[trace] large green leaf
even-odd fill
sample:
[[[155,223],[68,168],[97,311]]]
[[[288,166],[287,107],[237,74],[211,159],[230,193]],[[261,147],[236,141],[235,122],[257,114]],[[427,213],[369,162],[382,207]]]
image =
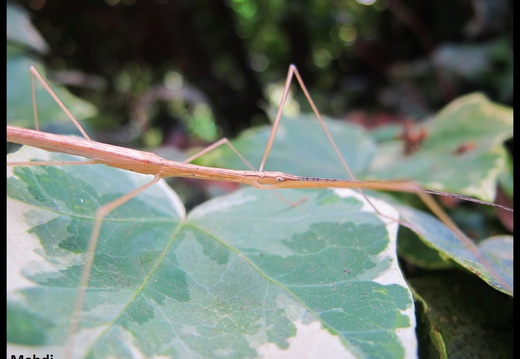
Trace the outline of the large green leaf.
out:
[[[396,222],[379,218],[357,193],[344,190],[280,191],[288,201],[306,200],[298,206],[290,206],[274,192],[247,189],[204,203],[187,215],[174,192],[161,182],[109,214],[104,221],[81,319],[81,327],[74,351],[77,357],[218,357],[238,358],[267,356],[352,357],[398,358],[415,356],[416,348],[414,312],[411,295],[396,264]],[[59,353],[66,338],[86,247],[97,208],[146,182],[149,178],[99,165],[77,166],[13,167],[8,179],[8,342],[12,344],[10,353]],[[63,159],[68,157],[24,147],[8,161]],[[383,203],[376,202],[378,209],[393,219],[397,213]]]

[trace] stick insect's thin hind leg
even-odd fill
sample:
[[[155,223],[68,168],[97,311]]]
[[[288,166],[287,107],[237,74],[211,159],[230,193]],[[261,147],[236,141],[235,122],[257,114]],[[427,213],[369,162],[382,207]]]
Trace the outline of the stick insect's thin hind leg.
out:
[[[74,341],[80,325],[80,314],[83,309],[85,297],[91,272],[97,246],[104,218],[114,210],[135,197],[158,182],[162,177],[157,174],[152,180],[129,193],[98,208],[95,215],[94,224],[85,253],[85,257],[75,301],[68,333],[68,337],[65,349],[65,357],[71,357],[74,345]],[[36,77],[50,95],[74,124],[87,140],[92,141],[79,123],[35,68],[32,65],[30,69],[32,82],[33,96],[33,105],[35,120],[35,127],[39,129],[35,90],[34,78]],[[58,165],[81,164],[94,164],[98,162],[92,160],[73,162],[69,161],[34,163],[16,163],[19,165]]]
[[[80,325],[80,314],[83,309],[86,292],[88,287],[88,283],[95,255],[96,249],[100,234],[103,221],[106,216],[114,210],[135,197],[158,182],[162,177],[156,174],[151,181],[141,186],[129,193],[117,199],[102,206],[97,209],[94,224],[85,254],[85,259],[81,275],[69,329],[69,333],[65,349],[66,357],[70,357],[74,346],[74,341]]]

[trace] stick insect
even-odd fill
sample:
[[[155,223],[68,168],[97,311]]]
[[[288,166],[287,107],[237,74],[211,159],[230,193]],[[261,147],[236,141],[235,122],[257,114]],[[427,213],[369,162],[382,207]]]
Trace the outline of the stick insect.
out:
[[[97,210],[84,258],[68,336],[66,351],[70,354],[77,343],[81,321],[81,314],[84,310],[86,294],[92,275],[98,241],[101,237],[105,218],[112,212],[125,203],[137,197],[144,191],[156,184],[163,178],[172,176],[235,182],[252,186],[261,189],[274,189],[343,188],[358,189],[369,205],[378,212],[377,206],[360,190],[367,189],[416,193],[431,211],[452,231],[454,235],[497,280],[502,287],[509,288],[508,284],[481,253],[477,247],[458,228],[431,196],[436,195],[453,197],[482,204],[490,204],[474,198],[438,191],[425,189],[410,181],[356,181],[327,128],[295,67],[291,64],[286,80],[283,95],[266,147],[259,169],[255,170],[236,150],[235,152],[250,169],[246,170],[235,170],[220,168],[207,167],[190,164],[193,159],[223,144],[233,147],[227,139],[222,140],[183,162],[168,161],[152,153],[128,149],[92,141],[37,71],[31,67],[31,74],[42,84],[81,132],[85,139],[80,139],[10,126],[6,127],[8,141],[35,147],[54,152],[61,152],[88,158],[86,161],[24,162],[10,162],[9,166],[28,166],[97,165],[101,164],[134,172],[153,175],[153,179],[123,196],[104,203]],[[296,78],[318,120],[350,178],[346,180],[331,178],[307,177],[293,175],[282,172],[265,171],[264,167],[272,147],[293,76]],[[398,220],[381,213],[381,216],[394,222]],[[35,122],[37,123],[37,111],[35,107]],[[293,205],[285,204],[288,209]]]

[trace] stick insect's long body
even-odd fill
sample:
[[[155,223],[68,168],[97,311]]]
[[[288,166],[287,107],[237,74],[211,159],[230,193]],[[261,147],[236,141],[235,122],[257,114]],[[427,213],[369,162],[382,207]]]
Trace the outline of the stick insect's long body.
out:
[[[163,177],[186,177],[200,179],[234,182],[246,184],[262,189],[285,188],[323,188],[328,187],[351,188],[378,189],[393,191],[402,191],[415,192],[409,188],[410,181],[392,181],[388,182],[370,181],[353,181],[312,177],[296,176],[282,172],[268,171],[236,170],[203,166],[169,160],[163,158],[153,153],[125,148],[117,146],[60,135],[53,134],[12,126],[7,126],[7,141],[39,148],[50,151],[59,152],[86,157],[91,159],[97,163],[149,175],[159,175]]]
[[[484,204],[491,204],[473,198],[445,192],[424,189],[410,181],[360,181],[298,176],[276,171],[266,171],[236,170],[203,166],[164,159],[156,154],[72,137],[48,133],[7,125],[7,141],[39,148],[46,150],[80,156],[92,159],[95,163],[132,171],[139,173],[159,176],[163,178],[168,177],[181,177],[232,182],[250,185],[260,189],[295,188],[355,188],[418,193],[428,193],[453,197]],[[511,209],[492,204],[510,211]]]

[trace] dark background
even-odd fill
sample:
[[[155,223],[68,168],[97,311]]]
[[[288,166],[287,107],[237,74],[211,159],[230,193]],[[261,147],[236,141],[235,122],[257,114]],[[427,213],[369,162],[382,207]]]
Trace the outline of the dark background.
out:
[[[474,91],[481,91],[493,100],[509,105],[513,104],[512,61],[513,2],[505,0],[395,0],[359,1],[195,0],[76,0],[16,1],[30,12],[33,23],[51,48],[43,58],[49,69],[65,73],[75,71],[88,75],[85,81],[74,83],[70,90],[96,104],[100,113],[100,131],[128,126],[137,119],[143,132],[156,127],[162,131],[164,140],[185,132],[189,109],[198,101],[208,102],[219,128],[216,137],[233,136],[245,128],[268,122],[265,114],[268,85],[283,82],[290,62],[296,64],[321,111],[331,116],[356,120],[370,127],[379,122],[401,118],[421,119],[434,112],[456,97]],[[173,70],[195,91],[150,95],[152,89],[158,89]],[[174,111],[168,103],[175,95],[183,99],[185,112]],[[146,116],[138,116],[144,101],[147,109]],[[302,99],[302,110],[307,110]]]

